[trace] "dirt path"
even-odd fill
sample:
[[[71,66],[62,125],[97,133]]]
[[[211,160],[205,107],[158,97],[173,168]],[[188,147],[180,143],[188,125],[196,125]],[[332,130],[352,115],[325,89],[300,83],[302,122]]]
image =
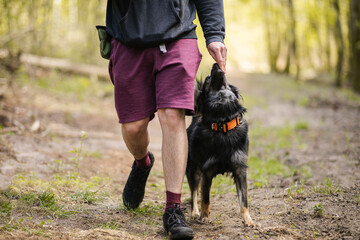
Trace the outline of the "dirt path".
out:
[[[164,188],[161,159],[161,133],[157,118],[150,123],[151,147],[156,159],[155,165],[150,177],[144,202],[139,210],[131,212],[124,210],[120,196],[131,165],[131,157],[124,145],[114,111],[111,97],[105,94],[84,100],[76,100],[73,95],[67,96],[54,94],[25,84],[17,94],[23,98],[8,100],[2,103],[2,114],[10,124],[3,121],[0,154],[0,186],[4,191],[0,198],[2,206],[0,239],[26,239],[30,238],[71,239],[164,239],[161,219],[164,197]],[[229,82],[237,85],[243,94],[244,104],[248,109],[246,117],[250,126],[251,144],[249,166],[249,194],[252,216],[258,225],[254,228],[243,227],[234,187],[229,177],[218,177],[213,185],[211,199],[211,221],[206,223],[193,219],[188,219],[196,234],[197,239],[360,239],[360,209],[359,205],[360,187],[360,97],[346,91],[339,91],[325,85],[311,85],[295,84],[284,76],[253,74],[233,74]],[[26,191],[36,194],[39,189],[49,189],[55,193],[56,204],[64,206],[57,212],[24,198]],[[189,218],[189,187],[184,183],[183,205]],[[7,213],[4,209],[8,200],[13,208]],[[81,131],[86,131],[86,139],[81,140]],[[12,191],[7,188],[11,183]]]

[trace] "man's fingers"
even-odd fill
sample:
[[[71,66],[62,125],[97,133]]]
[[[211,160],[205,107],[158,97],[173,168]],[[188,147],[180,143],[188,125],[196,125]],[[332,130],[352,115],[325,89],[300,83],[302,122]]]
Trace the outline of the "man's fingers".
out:
[[[224,45],[222,49],[222,54],[224,62],[224,70],[226,70],[226,64],[227,60],[226,62],[227,58],[227,49],[225,45]]]
[[[221,52],[219,51],[221,50],[217,51],[216,50],[215,55],[216,56],[215,60],[219,65],[220,69],[224,72],[225,72],[225,59],[223,57]]]
[[[214,51],[210,49],[208,49],[209,53],[214,60],[216,61],[216,55]]]
[[[219,65],[220,68],[225,74],[226,70],[226,64],[227,50],[225,45],[221,42],[213,42],[208,45],[208,49],[209,53],[213,58]]]

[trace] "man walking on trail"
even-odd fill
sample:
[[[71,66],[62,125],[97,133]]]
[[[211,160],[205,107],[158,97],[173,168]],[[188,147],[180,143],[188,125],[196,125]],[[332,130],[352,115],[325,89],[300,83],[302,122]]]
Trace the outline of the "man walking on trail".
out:
[[[223,4],[222,0],[107,0],[106,32],[112,37],[111,44],[111,52],[109,64],[109,73],[114,86],[115,106],[122,129],[122,135],[128,149],[135,159],[122,195],[124,204],[129,209],[137,208],[143,200],[146,182],[155,159],[152,153],[148,151],[149,140],[148,125],[157,111],[162,131],[162,159],[166,190],[166,205],[163,220],[165,231],[170,234],[170,238],[193,238],[194,234],[191,228],[187,224],[180,208],[182,186],[185,174],[188,148],[185,120],[185,115],[193,114],[194,106],[194,81],[201,59],[201,55],[198,49],[194,20],[197,12],[203,29],[209,53],[224,71],[226,62],[226,48],[223,42],[225,34]]]

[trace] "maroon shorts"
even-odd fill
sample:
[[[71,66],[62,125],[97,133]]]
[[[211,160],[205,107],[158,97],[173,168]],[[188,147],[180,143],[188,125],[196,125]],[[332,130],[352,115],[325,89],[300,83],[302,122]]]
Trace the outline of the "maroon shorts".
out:
[[[157,109],[166,108],[172,108],[185,109],[188,114],[192,114],[194,109],[194,80],[202,57],[199,51],[196,39],[182,39],[165,45],[166,52],[162,52],[159,47],[155,47],[143,49],[134,48],[126,46],[118,41],[113,39],[111,45],[112,51],[109,63],[109,73],[114,86],[115,105],[120,123],[131,122],[149,117],[152,119]]]

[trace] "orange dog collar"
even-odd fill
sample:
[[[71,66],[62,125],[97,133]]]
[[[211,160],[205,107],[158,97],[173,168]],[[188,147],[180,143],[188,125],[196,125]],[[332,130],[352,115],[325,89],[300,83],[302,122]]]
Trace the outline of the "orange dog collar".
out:
[[[221,131],[221,130],[225,133],[231,130],[237,126],[238,126],[240,122],[239,120],[239,116],[236,117],[230,121],[225,123],[219,122],[211,122],[211,129],[215,131]]]

